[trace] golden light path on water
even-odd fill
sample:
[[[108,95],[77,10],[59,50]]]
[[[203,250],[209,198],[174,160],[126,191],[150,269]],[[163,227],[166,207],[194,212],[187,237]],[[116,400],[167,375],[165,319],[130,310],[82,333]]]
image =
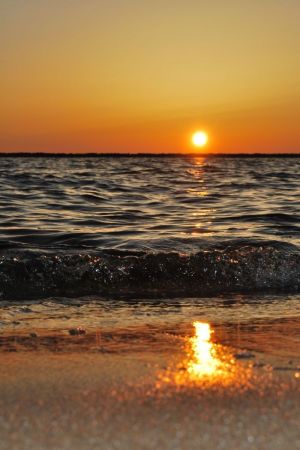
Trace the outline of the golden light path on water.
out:
[[[202,385],[206,387],[219,385],[224,387],[233,386],[240,387],[242,384],[247,385],[253,373],[252,364],[244,364],[237,362],[230,348],[216,343],[212,339],[213,331],[210,324],[205,322],[196,321],[193,323],[194,333],[192,337],[187,338],[184,349],[184,356],[179,363],[170,366],[159,374],[159,379],[158,386],[160,387],[166,384],[176,385],[177,386]]]
[[[200,322],[194,322],[195,336],[190,339],[191,344],[193,353],[191,360],[188,363],[187,372],[193,377],[198,377],[215,374],[221,369],[222,365],[216,354],[216,350],[213,343],[211,341],[211,328],[209,324]]]

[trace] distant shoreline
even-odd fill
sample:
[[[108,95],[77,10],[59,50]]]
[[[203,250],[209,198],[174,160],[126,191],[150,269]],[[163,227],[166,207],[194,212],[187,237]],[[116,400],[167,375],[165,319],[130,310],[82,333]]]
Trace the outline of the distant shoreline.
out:
[[[34,157],[67,158],[122,158],[126,157],[137,158],[151,157],[158,158],[196,157],[235,158],[300,158],[300,153],[228,153],[62,153],[40,152],[0,152],[0,157],[27,157],[36,158]]]

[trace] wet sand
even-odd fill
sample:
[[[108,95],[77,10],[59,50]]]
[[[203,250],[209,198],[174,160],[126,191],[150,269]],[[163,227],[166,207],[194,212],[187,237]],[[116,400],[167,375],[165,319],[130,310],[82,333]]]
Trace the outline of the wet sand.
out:
[[[101,348],[98,352],[94,348],[68,352],[51,350],[7,352],[2,353],[0,399],[1,420],[0,427],[0,449],[81,449],[86,448],[125,449],[129,448],[161,449],[241,449],[246,448],[267,449],[300,448],[299,410],[300,406],[300,368],[290,361],[244,352],[236,353],[231,368],[217,376],[212,373],[196,375],[188,372],[184,350],[170,347],[162,351],[141,351],[133,346],[132,350],[120,351]],[[237,350],[231,349],[230,355]]]
[[[109,355],[33,355],[7,355],[2,359],[3,369],[1,379],[1,449],[81,449],[86,448],[125,449],[139,448],[152,449],[156,448],[175,449],[241,449],[246,448],[267,449],[300,448],[299,416],[299,382],[287,374],[272,376],[268,373],[248,384],[231,387],[219,385],[184,385],[180,387],[167,384],[163,386],[155,384],[155,372],[164,361],[157,362],[150,354],[148,358]]]
[[[206,321],[208,314],[196,309],[189,315],[185,309],[183,317],[172,310],[161,320],[162,312],[156,315],[155,309],[131,321],[128,309],[102,318],[102,327],[94,326],[85,309],[86,326],[82,335],[78,324],[71,330],[77,330],[79,334],[70,334],[70,327],[63,327],[58,319],[40,328],[29,308],[20,310],[16,326],[3,328],[0,337],[1,366],[0,377],[0,449],[231,449],[300,449],[300,363],[299,318],[294,316],[280,321],[277,317],[241,322],[228,321],[218,322]],[[111,321],[118,314],[119,320]]]

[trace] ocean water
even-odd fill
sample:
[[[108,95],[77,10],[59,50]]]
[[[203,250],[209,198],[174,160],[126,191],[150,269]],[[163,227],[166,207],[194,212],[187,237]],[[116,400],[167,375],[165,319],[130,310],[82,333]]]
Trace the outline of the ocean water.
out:
[[[0,294],[3,299],[43,298],[55,295],[62,296],[93,295],[131,297],[201,296],[237,292],[298,292],[300,284],[299,226],[300,208],[300,158],[212,157],[117,157],[40,158],[0,158]]]

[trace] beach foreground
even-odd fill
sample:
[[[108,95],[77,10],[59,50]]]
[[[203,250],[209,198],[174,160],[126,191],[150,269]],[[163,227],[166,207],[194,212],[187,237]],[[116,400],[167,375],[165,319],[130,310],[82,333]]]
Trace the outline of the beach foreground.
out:
[[[223,320],[207,321],[209,310],[203,306],[176,304],[164,309],[160,306],[138,305],[123,305],[117,313],[102,305],[102,325],[97,324],[96,309],[101,310],[101,304],[76,305],[85,327],[61,327],[60,306],[56,304],[56,320],[48,318],[48,326],[39,327],[43,317],[40,304],[11,307],[5,311],[19,310],[15,328],[7,327],[1,333],[0,415],[0,449],[73,449],[94,448],[117,449],[251,449],[300,449],[299,413],[300,397],[299,318],[294,316],[281,319],[262,317],[243,322],[235,322],[231,307],[230,318],[224,309]],[[88,309],[93,309],[94,325],[88,327]],[[235,304],[239,317],[243,308],[251,309],[251,305],[239,306]],[[34,308],[41,321],[34,324]],[[272,308],[274,313],[279,306],[275,302]],[[54,309],[49,303],[44,310]]]
[[[206,386],[189,385],[177,386],[171,385],[157,386],[154,374],[158,367],[150,355],[146,358],[109,355],[71,355],[30,355],[7,355],[3,358],[4,372],[1,378],[1,449],[58,449],[81,449],[86,448],[125,449],[139,448],[152,449],[158,448],[165,449],[252,449],[295,449],[300,447],[299,414],[299,382],[288,374],[272,377],[269,373],[254,375],[252,381],[232,388],[220,385]]]

